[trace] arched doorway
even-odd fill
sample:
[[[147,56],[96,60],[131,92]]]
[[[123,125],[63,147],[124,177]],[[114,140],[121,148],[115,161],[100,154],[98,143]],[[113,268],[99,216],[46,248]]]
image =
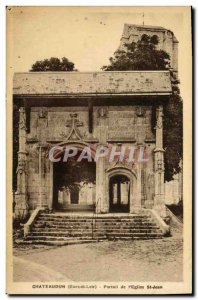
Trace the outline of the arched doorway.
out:
[[[121,174],[117,174],[110,177],[109,184],[109,211],[112,212],[129,212],[130,210],[130,200],[131,188],[130,179],[125,175]]]
[[[94,210],[95,204],[95,198],[96,176],[96,164],[93,160],[89,161],[85,159],[78,161],[78,159],[81,153],[81,150],[79,150],[75,157],[71,157],[65,162],[61,157],[60,161],[53,163],[53,208],[56,210],[61,210],[78,211],[82,210],[87,211]],[[61,156],[65,155],[63,153]]]

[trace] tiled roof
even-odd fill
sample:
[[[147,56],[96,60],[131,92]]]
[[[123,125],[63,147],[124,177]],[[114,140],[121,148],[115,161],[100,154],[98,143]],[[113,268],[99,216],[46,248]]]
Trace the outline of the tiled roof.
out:
[[[167,71],[119,71],[121,72],[113,71],[111,72],[39,72],[19,73],[15,73],[13,84],[13,94],[16,95],[79,95],[83,94],[87,95],[96,94],[134,94],[171,94],[172,91],[171,86],[170,73]]]

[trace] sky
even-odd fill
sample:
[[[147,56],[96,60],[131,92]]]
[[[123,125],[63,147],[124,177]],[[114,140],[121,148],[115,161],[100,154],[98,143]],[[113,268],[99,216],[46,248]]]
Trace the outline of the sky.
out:
[[[8,68],[13,72],[28,72],[35,61],[52,57],[66,57],[74,63],[78,71],[100,71],[102,66],[108,64],[109,58],[115,51],[119,45],[125,23],[143,25],[143,12],[144,14],[144,24],[164,27],[173,31],[179,42],[179,67],[180,79],[184,79],[185,72],[184,54],[189,31],[186,30],[186,24],[184,21],[184,14],[185,10],[180,7],[175,8],[167,7],[83,7],[26,7],[11,7],[7,9],[7,37],[8,41],[7,46]]]

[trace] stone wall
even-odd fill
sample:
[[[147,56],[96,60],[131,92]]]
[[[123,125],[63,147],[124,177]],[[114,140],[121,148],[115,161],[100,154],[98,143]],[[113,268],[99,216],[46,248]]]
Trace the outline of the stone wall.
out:
[[[31,210],[37,206],[42,193],[42,200],[45,205],[49,203],[52,191],[51,189],[52,182],[50,178],[50,163],[47,156],[47,145],[63,142],[67,139],[71,131],[72,117],[75,114],[76,121],[75,121],[78,137],[73,137],[85,141],[94,140],[98,143],[107,144],[113,146],[120,147],[120,145],[131,146],[145,145],[148,161],[147,163],[142,163],[140,177],[141,183],[140,188],[141,206],[152,207],[154,199],[154,156],[153,152],[155,148],[155,136],[151,128],[152,106],[145,106],[131,105],[129,106],[115,106],[93,107],[93,133],[89,133],[88,126],[88,108],[84,106],[62,107],[32,107],[30,117],[30,131],[27,135],[26,149],[28,154],[27,165],[28,170],[27,183],[28,203]],[[137,175],[139,166],[135,163],[118,162],[114,161],[110,164],[107,159],[101,167],[104,173],[114,167],[125,167],[132,170]],[[106,203],[108,207],[108,186],[107,178],[103,185],[103,192],[106,196]],[[42,156],[39,163],[39,148],[42,144]],[[40,174],[40,167],[42,170],[42,174]]]
[[[31,142],[38,140],[43,143],[50,141],[62,141],[68,136],[71,129],[71,114],[76,113],[78,122],[77,126],[81,140],[87,140],[90,136],[88,129],[88,108],[83,106],[75,107],[61,107],[45,108],[35,107],[31,108],[30,125],[31,129],[29,134],[27,136],[27,140]],[[133,141],[138,143],[142,143],[148,140],[154,140],[155,138],[151,125],[152,111],[152,106],[134,106],[111,106],[105,107],[105,112],[107,115],[107,142],[116,141]],[[99,140],[99,119],[98,114],[101,107],[93,107],[93,137]]]

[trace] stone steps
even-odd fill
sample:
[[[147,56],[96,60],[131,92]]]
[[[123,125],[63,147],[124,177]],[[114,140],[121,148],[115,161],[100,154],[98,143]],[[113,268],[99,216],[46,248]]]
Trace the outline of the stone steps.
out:
[[[132,215],[97,215],[97,218],[90,215],[58,214],[56,213],[52,214],[42,213],[37,219],[33,225],[32,230],[24,240],[25,243],[52,245],[65,245],[75,243],[95,241],[109,240],[124,239],[122,240],[141,239],[151,239],[162,238],[163,234],[152,218],[148,214]]]
[[[49,216],[40,216],[39,215],[38,220],[50,220],[69,221],[78,222],[80,221],[85,222],[89,222],[89,221],[94,219],[98,221],[102,221],[106,222],[115,221],[119,222],[124,221],[132,221],[130,220],[139,221],[148,220],[152,219],[148,216],[140,216],[122,217],[110,217],[92,216],[83,217],[77,216],[71,217],[67,216],[63,217],[62,215],[57,215],[52,216],[52,214],[47,215]]]
[[[57,230],[60,232],[64,232],[68,230],[78,230],[79,228],[79,226],[59,226],[55,225],[47,226],[48,224],[42,226],[37,224],[35,224],[34,229],[36,231],[43,231],[44,227],[46,231],[53,231]],[[112,223],[111,226],[109,224],[108,230],[129,230],[129,229],[140,230],[148,229],[153,230],[158,229],[160,228],[155,225],[150,226],[140,225],[131,225],[123,226],[125,225],[119,226],[112,226]],[[96,228],[99,230],[106,229],[106,226],[102,225],[98,226],[98,225],[91,226],[93,225],[88,225],[90,226],[81,226],[80,228],[83,230],[89,230],[93,228],[96,229]]]
[[[158,233],[148,233],[150,234],[144,233],[109,233],[101,234],[103,233],[93,234],[93,239],[106,239],[107,237],[112,238],[121,238],[119,239],[125,238],[129,238],[133,239],[135,237],[139,237],[139,238],[143,237],[148,238],[155,237],[162,237],[162,234]],[[43,235],[33,236],[29,235],[28,240],[40,240],[38,239],[45,240],[67,240],[69,236],[70,237],[74,237],[76,238],[80,237],[84,240],[87,236],[87,239],[91,239],[92,238],[92,234],[88,234],[84,235],[83,233],[73,234],[72,232],[70,235],[66,236],[52,236],[48,235],[42,236]]]
[[[72,245],[77,244],[90,243],[97,242],[97,240],[89,239],[74,239],[73,236],[70,240],[69,237],[67,240],[61,241],[55,240],[55,241],[39,239],[40,240],[25,240],[21,243],[23,244],[28,245],[40,245],[57,246]]]
[[[72,234],[79,235],[83,234],[85,235],[92,234],[93,231],[95,235],[96,234],[100,233],[109,234],[115,234],[120,233],[120,230],[118,229],[105,229],[101,230],[99,229],[95,229],[92,231],[91,229],[86,231],[86,232],[83,230],[79,230],[61,231],[57,230],[59,231],[35,231],[35,228],[34,230],[30,235],[38,236],[39,235],[64,236],[66,236]],[[131,234],[136,233],[156,233],[160,231],[158,229],[152,230],[154,229],[124,229],[126,230],[122,230],[122,234],[127,233]]]
[[[94,222],[95,222],[98,224],[104,224],[106,225],[111,224],[115,225],[120,224],[128,224],[126,225],[136,224],[140,225],[143,224],[147,225],[151,224],[153,225],[156,223],[150,220],[124,220],[120,221],[110,220],[98,220],[92,219],[85,221],[77,220],[79,221],[68,220],[64,220],[64,221],[53,219],[55,220],[42,220],[40,219],[36,222],[39,224],[47,224],[45,223],[53,224],[55,223],[59,225],[63,224],[80,225],[86,224],[90,224]]]
[[[57,208],[61,210],[60,211],[72,212],[76,211],[77,212],[91,211],[92,213],[94,210],[94,205],[80,204],[69,204],[67,205],[63,205],[65,206],[61,205]]]

